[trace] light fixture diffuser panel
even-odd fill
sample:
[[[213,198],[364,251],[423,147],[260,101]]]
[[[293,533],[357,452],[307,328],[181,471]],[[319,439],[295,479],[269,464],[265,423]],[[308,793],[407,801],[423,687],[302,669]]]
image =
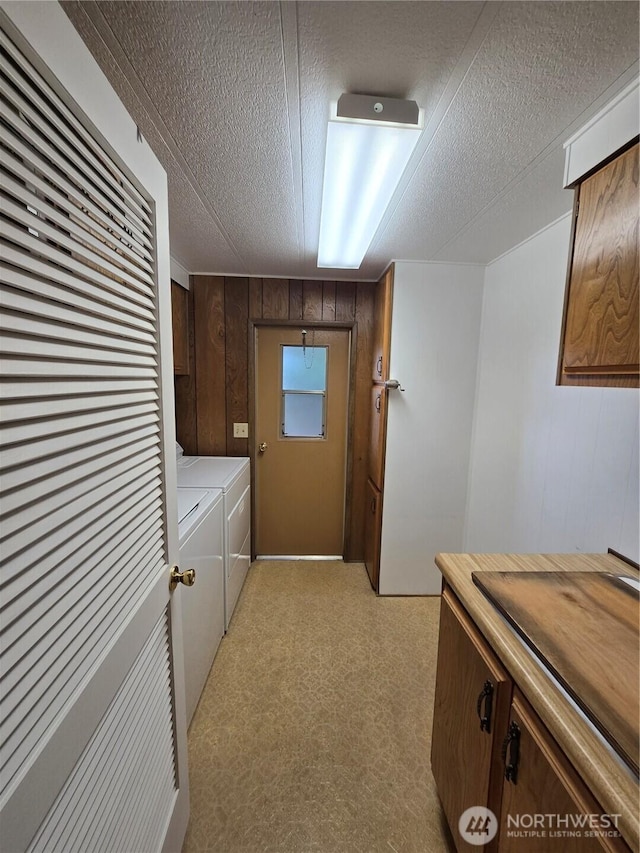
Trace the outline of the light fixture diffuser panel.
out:
[[[338,117],[328,123],[320,232],[317,266],[323,268],[358,269],[375,234],[421,134],[422,128],[418,125],[399,125],[394,122],[351,121]]]

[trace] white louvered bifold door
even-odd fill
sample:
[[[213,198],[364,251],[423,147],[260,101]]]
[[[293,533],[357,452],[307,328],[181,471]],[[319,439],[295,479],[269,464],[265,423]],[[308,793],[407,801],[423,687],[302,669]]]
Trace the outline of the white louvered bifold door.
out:
[[[38,63],[5,19],[2,31],[1,158],[1,275],[0,576],[1,693],[0,700],[0,793],[2,850],[133,852],[161,850],[179,793],[171,609],[168,582],[162,390],[160,365],[155,203]]]

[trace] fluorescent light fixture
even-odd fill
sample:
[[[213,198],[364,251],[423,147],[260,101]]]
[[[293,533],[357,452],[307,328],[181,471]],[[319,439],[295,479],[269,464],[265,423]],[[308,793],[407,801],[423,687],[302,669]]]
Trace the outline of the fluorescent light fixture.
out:
[[[381,221],[422,132],[422,113],[415,102],[369,96],[346,94],[332,104],[332,114],[328,125],[317,267],[324,268],[358,269]]]

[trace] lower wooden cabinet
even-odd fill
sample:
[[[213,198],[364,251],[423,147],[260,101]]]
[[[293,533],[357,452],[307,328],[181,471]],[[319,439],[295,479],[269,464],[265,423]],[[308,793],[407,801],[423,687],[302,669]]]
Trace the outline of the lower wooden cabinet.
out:
[[[602,809],[518,689],[451,590],[446,586],[442,596],[431,755],[432,769],[442,806],[458,851],[481,851],[509,853],[630,853],[622,838],[607,834],[615,832],[615,825],[608,827]],[[491,826],[472,818],[463,822],[463,830],[475,830],[474,844],[466,840],[459,827],[460,816],[473,807],[489,808],[495,817]],[[483,845],[478,843],[484,828],[493,830],[493,836]]]
[[[382,516],[382,493],[370,478],[367,484],[367,497],[365,523],[364,555],[365,563],[373,589],[377,592],[379,584],[380,552]]]
[[[512,686],[510,679],[450,590],[446,589],[442,595],[431,757],[432,768],[442,806],[459,851],[496,850],[495,841],[482,847],[466,842],[458,830],[458,823],[465,810],[475,806],[484,806],[499,814],[502,779],[500,747],[509,712]]]
[[[560,751],[535,713],[516,690],[512,705],[505,745],[505,762],[509,768],[509,778],[504,781],[500,819],[499,846],[500,853],[516,853],[533,847],[546,853],[600,853],[604,850],[627,851],[627,847],[622,840],[603,834],[615,830],[615,825],[608,825],[609,817],[601,818],[602,810],[587,788]]]

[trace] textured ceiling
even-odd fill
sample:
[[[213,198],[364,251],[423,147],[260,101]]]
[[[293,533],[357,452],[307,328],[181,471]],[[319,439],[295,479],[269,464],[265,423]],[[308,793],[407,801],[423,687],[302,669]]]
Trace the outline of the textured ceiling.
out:
[[[400,186],[360,270],[335,273],[337,278],[377,278],[391,259],[487,262],[571,209],[571,193],[562,189],[563,142],[638,72],[638,4],[634,2],[365,2],[361,0],[284,2],[126,2],[63,2],[65,9],[168,172],[169,185],[171,253],[190,271],[319,279],[327,274],[316,267],[326,125],[330,102],[346,91],[415,99],[425,111],[425,130]]]

